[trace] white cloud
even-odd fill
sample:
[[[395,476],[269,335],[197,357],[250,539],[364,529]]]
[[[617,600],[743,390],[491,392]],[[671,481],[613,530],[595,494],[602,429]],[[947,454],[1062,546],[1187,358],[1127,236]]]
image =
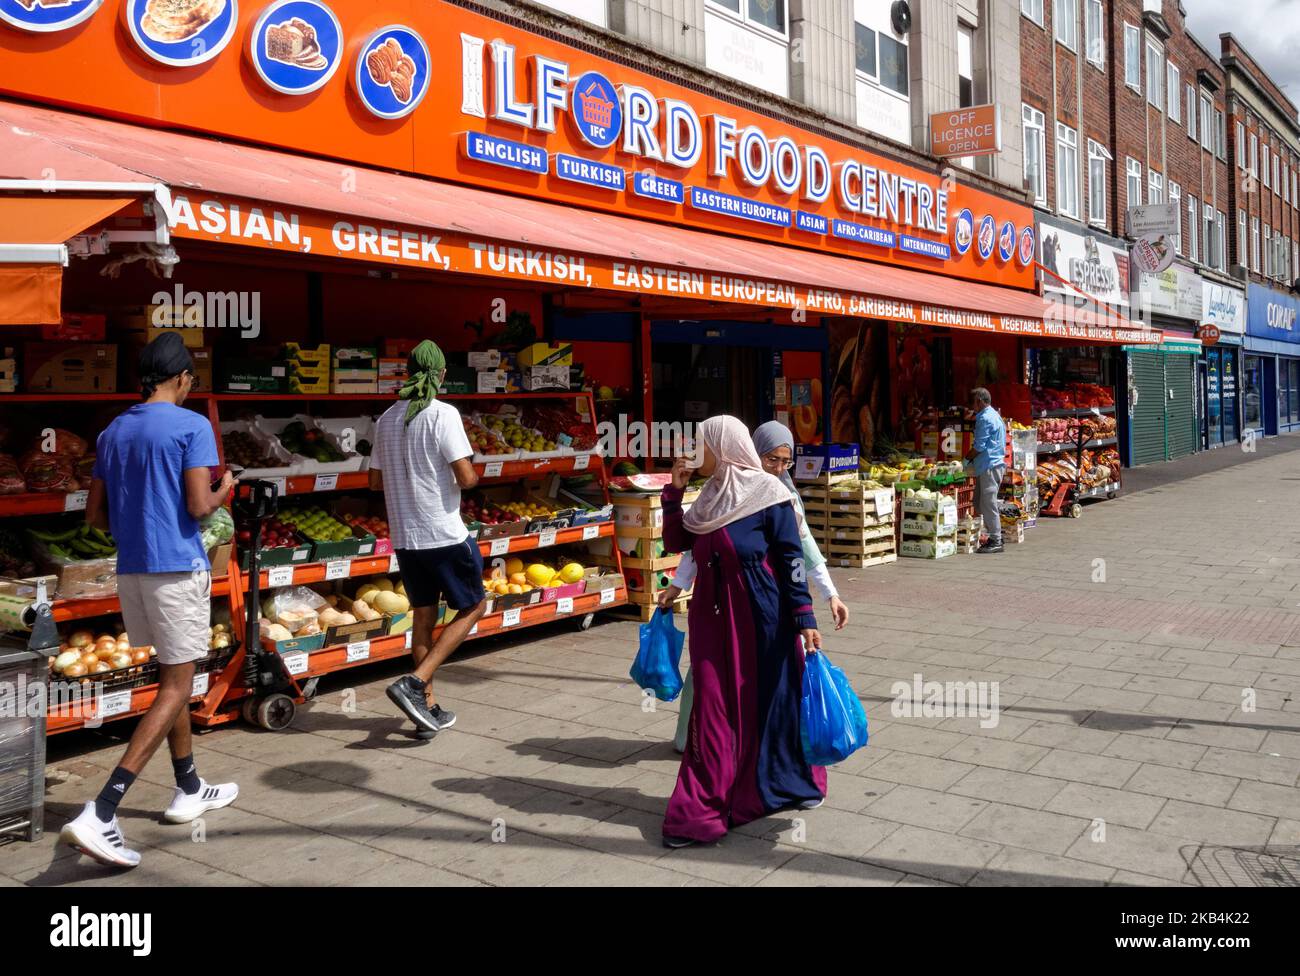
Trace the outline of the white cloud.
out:
[[[1295,56],[1300,49],[1300,0],[1183,0],[1188,28],[1204,46],[1217,56],[1220,51],[1219,33],[1231,32],[1293,103],[1300,104],[1300,60]]]

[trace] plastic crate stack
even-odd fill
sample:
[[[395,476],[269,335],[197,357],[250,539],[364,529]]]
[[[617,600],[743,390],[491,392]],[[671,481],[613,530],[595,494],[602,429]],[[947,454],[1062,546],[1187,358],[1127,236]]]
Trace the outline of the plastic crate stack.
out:
[[[901,541],[898,555],[916,558],[943,558],[956,554],[958,523],[957,504],[951,495],[938,494],[922,498],[904,496],[902,500]]]
[[[895,494],[892,488],[874,487],[852,476],[832,481],[824,476],[816,482],[802,482],[799,488],[809,529],[831,566],[860,568],[892,562],[897,559],[894,510]]]

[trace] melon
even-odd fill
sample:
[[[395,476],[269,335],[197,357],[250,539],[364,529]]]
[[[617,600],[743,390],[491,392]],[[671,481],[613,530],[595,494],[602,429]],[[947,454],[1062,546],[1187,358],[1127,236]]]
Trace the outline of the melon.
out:
[[[372,601],[374,596],[380,591],[377,587],[372,584],[365,584],[357,591],[356,599],[368,603]]]
[[[521,558],[516,557],[508,557],[505,561],[505,571],[508,577],[524,572],[524,565]]]
[[[403,582],[399,581],[394,588],[394,592],[406,597],[407,593]]]
[[[381,577],[374,580],[374,586],[380,590],[390,592],[394,591],[394,585],[391,580],[385,577]]]
[[[535,563],[528,566],[525,575],[526,581],[534,586],[541,587],[548,586],[555,575],[555,570],[543,564]]]
[[[558,574],[560,581],[567,584],[576,582],[583,578],[584,567],[576,562],[570,562],[562,567]]]
[[[381,592],[375,595],[373,602],[374,607],[382,613],[390,615],[407,612],[410,608],[410,604],[406,597],[394,592]]]

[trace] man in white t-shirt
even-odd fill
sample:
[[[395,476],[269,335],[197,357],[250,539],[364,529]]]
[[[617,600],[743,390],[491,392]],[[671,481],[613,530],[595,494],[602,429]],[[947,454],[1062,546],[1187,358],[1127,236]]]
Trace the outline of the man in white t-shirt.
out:
[[[405,590],[413,608],[412,652],[416,668],[387,688],[388,697],[415,723],[419,737],[430,738],[455,723],[455,715],[437,704],[430,683],[435,670],[458,648],[484,613],[486,596],[482,582],[483,560],[476,542],[469,535],[460,514],[461,490],[473,488],[479,479],[470,461],[473,453],[457,409],[436,399],[445,375],[445,357],[435,344],[425,340],[413,350],[408,360],[408,377],[395,404],[378,419],[370,466],[371,487],[384,490],[387,516]],[[440,599],[458,614],[433,642]]]

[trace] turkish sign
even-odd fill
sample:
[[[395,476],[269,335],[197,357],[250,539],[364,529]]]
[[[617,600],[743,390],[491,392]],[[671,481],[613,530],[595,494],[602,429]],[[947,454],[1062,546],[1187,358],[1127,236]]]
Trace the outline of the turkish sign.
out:
[[[249,38],[271,2],[213,0],[196,46],[155,31],[146,0],[127,0],[135,44],[122,44],[117,17],[92,15],[54,44],[28,31],[0,30],[0,90],[23,99],[74,107],[174,130],[193,130],[381,169],[410,173],[583,207],[1029,290],[1034,289],[1033,271],[1001,242],[1020,239],[1033,222],[1032,211],[1019,203],[774,118],[442,0],[393,5],[371,0],[326,0],[343,31],[341,47],[333,49],[318,32],[274,14],[275,37]],[[955,248],[954,216],[968,209],[972,213],[976,247]],[[346,63],[307,98],[300,94],[329,72],[336,50]],[[248,70],[249,51],[263,71]],[[182,70],[203,60],[203,71]]]
[[[1001,131],[1000,116],[996,103],[959,109],[955,111],[933,113],[930,117],[930,150],[933,155],[944,157],[995,154],[1001,152]]]

